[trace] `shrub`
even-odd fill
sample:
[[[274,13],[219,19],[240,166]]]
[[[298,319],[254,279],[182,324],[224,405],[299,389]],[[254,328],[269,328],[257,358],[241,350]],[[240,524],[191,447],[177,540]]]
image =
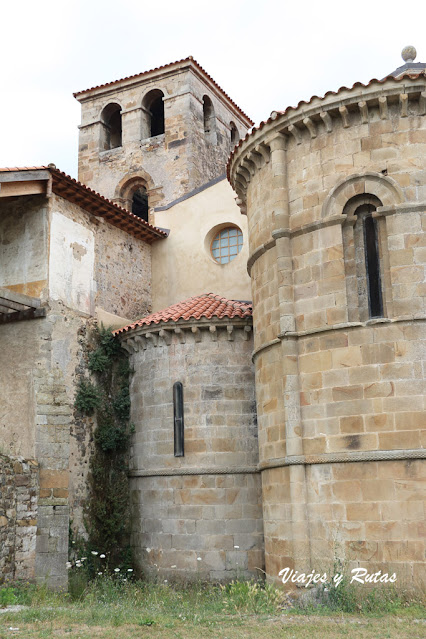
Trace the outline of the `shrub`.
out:
[[[89,416],[93,414],[96,408],[100,407],[102,396],[98,388],[93,385],[91,381],[81,377],[77,390],[75,402],[75,406],[79,412]]]

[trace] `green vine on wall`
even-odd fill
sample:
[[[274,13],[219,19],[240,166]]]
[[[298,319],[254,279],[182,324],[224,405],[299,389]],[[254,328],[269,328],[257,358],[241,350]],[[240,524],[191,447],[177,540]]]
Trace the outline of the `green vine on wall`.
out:
[[[79,382],[75,403],[77,410],[86,416],[95,415],[96,428],[94,434],[95,448],[90,461],[90,489],[87,509],[88,547],[108,554],[110,566],[130,563],[129,524],[128,446],[132,428],[130,422],[129,367],[127,355],[113,335],[111,330],[102,326],[95,329],[93,338],[94,346],[88,357],[88,368],[92,378],[82,377]]]

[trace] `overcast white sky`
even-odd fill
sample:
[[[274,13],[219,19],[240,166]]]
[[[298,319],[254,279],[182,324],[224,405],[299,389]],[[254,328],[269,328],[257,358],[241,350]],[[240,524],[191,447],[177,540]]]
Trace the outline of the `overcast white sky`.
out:
[[[322,95],[327,91],[384,76],[402,64],[400,50],[410,43],[418,49],[417,62],[426,60],[425,24],[426,4],[423,0],[400,1],[392,0],[358,0],[354,2],[331,0],[209,0],[38,0],[18,0],[14,3],[2,1],[0,14],[1,34],[0,166],[23,166],[53,163],[66,172],[77,178],[77,151],[80,110],[72,92],[141,72],[192,55],[248,115],[257,123],[267,118],[272,110],[281,110],[315,94]]]

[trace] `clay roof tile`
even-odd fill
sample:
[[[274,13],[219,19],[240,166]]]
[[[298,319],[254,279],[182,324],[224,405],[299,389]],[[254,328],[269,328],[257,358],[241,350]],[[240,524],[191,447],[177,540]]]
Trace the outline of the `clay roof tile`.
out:
[[[76,98],[81,95],[90,91],[96,90],[109,87],[120,82],[136,79],[155,72],[161,71],[178,64],[187,63],[193,64],[198,71],[211,82],[220,92],[235,108],[252,126],[254,123],[230,97],[215,81],[205,70],[192,56],[189,56],[183,59],[160,66],[153,69],[129,76],[113,81],[92,87],[88,89],[76,92],[73,94]]]
[[[278,116],[286,115],[291,111],[297,111],[301,106],[310,104],[315,100],[324,100],[327,96],[336,95],[343,91],[351,91],[358,88],[367,88],[375,84],[381,85],[390,80],[400,82],[408,78],[415,80],[421,76],[426,77],[426,71],[422,71],[418,73],[405,73],[398,77],[390,75],[381,80],[375,79],[370,80],[366,85],[358,81],[350,88],[343,86],[336,91],[328,91],[321,97],[314,94],[308,101],[302,100],[294,107],[290,106],[283,110],[275,110],[267,120],[261,121],[259,125],[253,127],[246,133],[245,137],[240,139],[230,154],[227,163],[226,170],[228,181],[230,181],[230,167],[234,156],[243,144],[258,131],[262,129],[266,125],[272,122]]]
[[[171,306],[161,311],[151,314],[127,326],[114,331],[115,334],[124,333],[139,327],[164,322],[204,318],[209,319],[214,317],[219,319],[236,317],[247,318],[252,316],[252,302],[232,300],[210,293],[195,296]]]
[[[20,167],[10,167],[0,168],[0,172],[21,172],[39,170],[48,170],[52,177],[52,189],[54,193],[72,202],[76,202],[80,207],[97,215],[104,215],[107,221],[131,234],[139,235],[143,234],[143,239],[149,242],[167,237],[167,232],[152,225],[103,196],[99,193],[58,169],[53,164],[48,166]]]

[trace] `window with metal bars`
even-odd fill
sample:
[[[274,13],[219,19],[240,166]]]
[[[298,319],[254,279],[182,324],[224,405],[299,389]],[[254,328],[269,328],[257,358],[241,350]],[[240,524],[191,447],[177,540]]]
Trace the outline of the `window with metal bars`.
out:
[[[220,264],[225,264],[235,259],[241,250],[243,245],[243,235],[240,229],[236,227],[226,227],[218,232],[212,240],[211,249],[211,253],[216,262]]]

